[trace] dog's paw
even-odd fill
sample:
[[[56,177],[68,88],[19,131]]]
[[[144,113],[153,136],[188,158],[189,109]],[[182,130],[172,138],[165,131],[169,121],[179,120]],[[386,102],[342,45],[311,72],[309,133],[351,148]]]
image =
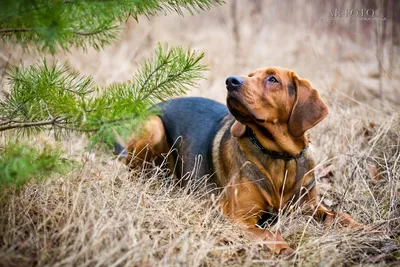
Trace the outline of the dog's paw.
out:
[[[348,227],[356,229],[363,229],[367,230],[368,226],[358,222],[352,218],[349,214],[341,212],[337,212],[336,214],[331,214],[327,215],[325,219],[325,223],[329,226],[331,226],[337,223],[339,226],[344,227]]]
[[[293,248],[287,247],[286,248],[282,248],[279,252],[279,256],[288,260],[294,259],[295,255],[295,250],[291,249]]]

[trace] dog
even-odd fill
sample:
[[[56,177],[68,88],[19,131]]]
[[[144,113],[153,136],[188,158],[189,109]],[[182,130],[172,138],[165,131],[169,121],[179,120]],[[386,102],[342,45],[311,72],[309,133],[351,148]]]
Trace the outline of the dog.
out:
[[[330,210],[318,202],[315,178],[313,172],[315,165],[308,147],[309,141],[306,132],[325,118],[328,114],[327,107],[309,81],[298,77],[292,70],[276,67],[258,69],[247,76],[231,76],[226,79],[227,97],[227,106],[208,99],[197,97],[176,98],[159,104],[160,116],[151,116],[143,126],[142,131],[131,136],[124,148],[127,152],[126,163],[134,168],[145,162],[153,162],[158,165],[166,163],[183,185],[187,185],[187,179],[181,179],[196,167],[196,175],[192,175],[190,179],[205,179],[207,185],[212,185],[221,190],[220,199],[221,209],[224,215],[237,224],[254,239],[265,243],[276,254],[291,254],[295,251],[289,246],[278,232],[273,232],[260,226],[272,223],[279,212],[297,204],[308,206],[311,214],[329,223],[335,220],[341,225],[357,227],[361,225],[348,214]]]

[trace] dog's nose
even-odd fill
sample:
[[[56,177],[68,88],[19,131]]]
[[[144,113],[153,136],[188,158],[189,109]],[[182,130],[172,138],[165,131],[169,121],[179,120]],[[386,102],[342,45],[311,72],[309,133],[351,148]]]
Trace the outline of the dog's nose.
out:
[[[231,76],[227,78],[226,82],[226,86],[228,91],[233,91],[239,88],[243,83],[243,79],[241,77],[235,76]]]

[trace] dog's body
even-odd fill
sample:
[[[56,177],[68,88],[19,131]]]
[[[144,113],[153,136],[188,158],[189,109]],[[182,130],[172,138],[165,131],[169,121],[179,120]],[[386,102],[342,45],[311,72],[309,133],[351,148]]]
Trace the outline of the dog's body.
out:
[[[172,147],[179,153],[169,153],[167,159],[169,168],[174,171],[179,178],[196,168],[193,177],[198,178],[209,175],[208,183],[222,189],[221,202],[222,211],[227,217],[241,225],[252,237],[267,241],[267,246],[277,253],[284,251],[291,254],[292,250],[279,234],[263,229],[260,225],[273,222],[277,213],[293,205],[305,203],[313,209],[312,214],[321,217],[330,223],[336,216],[342,225],[358,225],[349,215],[329,210],[317,202],[317,194],[313,172],[314,164],[308,149],[308,139],[304,133],[324,118],[327,114],[327,108],[309,82],[299,78],[291,71],[279,68],[259,69],[247,76],[238,77],[234,76],[228,78],[227,83],[228,92],[227,107],[214,101],[202,98],[177,98],[160,105],[162,115],[151,117],[144,127],[141,135],[134,134],[126,146],[128,153],[127,163],[136,166],[145,161],[155,160],[160,165]],[[203,159],[199,161],[198,155]]]
[[[190,98],[179,98],[167,101],[166,103],[161,104],[161,113],[160,117],[163,123],[168,145],[175,148],[177,153],[172,153],[173,160],[175,167],[174,173],[179,178],[190,172],[194,171],[197,178],[210,175],[214,173],[212,152],[213,140],[221,128],[222,122],[226,117],[232,117],[229,113],[228,109],[222,104],[208,99],[196,97]],[[218,181],[214,179],[209,183],[217,183]],[[190,110],[189,114],[186,110]]]

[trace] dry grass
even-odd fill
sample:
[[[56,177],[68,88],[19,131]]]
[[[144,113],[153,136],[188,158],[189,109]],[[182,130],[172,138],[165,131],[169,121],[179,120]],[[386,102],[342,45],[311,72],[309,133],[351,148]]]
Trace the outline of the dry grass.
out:
[[[182,18],[174,16],[143,19],[137,24],[130,21],[121,41],[99,53],[92,51],[86,53],[75,51],[68,55],[56,55],[58,59],[69,62],[74,68],[93,76],[98,83],[107,84],[129,79],[139,60],[149,55],[157,41],[166,41],[172,44],[190,45],[206,52],[206,62],[211,69],[201,87],[192,91],[189,95],[201,95],[221,101],[225,98],[224,79],[231,74],[245,74],[258,67],[277,65],[289,68],[312,81],[330,107],[330,115],[326,120],[311,131],[317,169],[319,192],[325,204],[349,213],[359,221],[372,226],[370,230],[357,231],[325,226],[303,215],[299,211],[283,216],[277,226],[291,245],[297,249],[296,261],[276,258],[258,244],[250,243],[236,227],[222,217],[209,197],[200,193],[188,193],[184,188],[177,188],[161,169],[155,168],[149,171],[139,170],[129,173],[123,165],[106,154],[83,153],[85,141],[79,138],[66,139],[67,156],[77,158],[83,165],[65,177],[53,177],[45,182],[30,183],[18,191],[1,191],[0,210],[0,265],[9,266],[181,266],[232,266],[298,265],[305,266],[398,265],[400,240],[400,119],[398,113],[400,109],[400,67],[396,66],[390,70],[391,76],[377,77],[378,70],[373,40],[357,36],[353,38],[330,32],[330,25],[316,21],[319,14],[326,15],[330,9],[315,9],[310,5],[299,8],[304,1],[296,1],[293,12],[287,5],[271,1],[261,2],[261,9],[245,8],[248,2],[238,1],[238,33],[233,33],[229,4],[198,16]],[[20,60],[20,52],[9,47],[3,49],[1,57],[6,58],[11,51],[13,64]],[[384,49],[383,69],[387,69],[391,57],[398,58],[397,54],[388,55],[390,49]],[[24,56],[24,63],[34,62],[36,55]],[[341,25],[350,29],[356,25],[345,21]],[[380,97],[379,77],[382,83],[383,93]]]

